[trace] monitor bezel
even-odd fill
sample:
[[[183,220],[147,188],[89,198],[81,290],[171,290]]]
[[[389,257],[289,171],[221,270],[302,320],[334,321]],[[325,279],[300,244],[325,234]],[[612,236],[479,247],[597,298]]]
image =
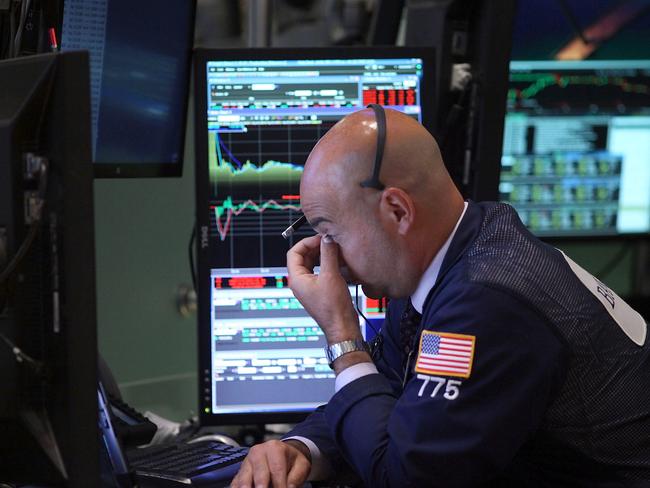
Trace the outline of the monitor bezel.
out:
[[[429,47],[397,47],[393,46],[345,47],[295,48],[216,49],[195,48],[194,56],[194,79],[195,155],[197,239],[197,290],[198,306],[197,310],[198,384],[199,417],[201,425],[230,425],[284,423],[296,423],[307,417],[314,410],[273,412],[229,413],[212,413],[211,388],[211,355],[209,349],[200,345],[210,343],[210,287],[203,285],[209,283],[210,271],[208,251],[209,227],[209,208],[204,203],[209,199],[208,186],[204,184],[208,180],[207,135],[207,101],[204,95],[207,90],[207,81],[205,76],[206,62],[216,60],[346,59],[367,58],[421,58],[423,62],[422,86],[430,87],[421,91],[422,124],[432,132],[435,116],[434,104],[436,82],[435,48]]]
[[[11,110],[0,115],[0,226],[5,230],[10,260],[29,234],[28,213],[21,208],[25,192],[36,192],[39,184],[25,175],[23,155],[30,151],[47,163],[43,191],[44,210],[35,224],[36,232],[14,273],[8,274],[11,292],[3,312],[0,329],[10,342],[15,341],[15,358],[11,348],[0,353],[0,395],[10,403],[0,402],[0,429],[3,433],[0,461],[3,481],[24,486],[98,486],[100,482],[97,388],[97,327],[94,206],[91,161],[89,70],[88,52],[72,51],[61,53],[45,53],[0,61],[0,79],[12,79],[4,88]],[[67,469],[67,474],[56,468],[60,465]]]
[[[588,242],[619,242],[623,240],[643,241],[650,237],[650,229],[645,232],[613,232],[564,234],[560,233],[552,234],[548,233],[538,234],[529,229],[531,233],[544,242],[561,244],[575,242],[581,243]],[[650,61],[649,59],[620,59],[586,60],[574,60],[560,61],[554,60],[510,59],[508,67],[508,89],[510,81],[509,77],[514,65],[521,68],[528,65],[529,69],[540,68],[546,65],[566,64],[566,69],[593,69],[601,65],[613,64],[622,69],[628,64],[632,65]],[[497,182],[496,195],[500,202],[508,203],[500,199],[499,189],[501,182],[502,159],[500,159],[495,169],[497,173]],[[505,136],[505,118],[508,114],[507,105],[504,114],[504,138]]]
[[[93,179],[102,179],[141,178],[182,177],[185,155],[188,112],[190,96],[190,89],[192,85],[192,73],[196,11],[196,1],[191,1],[186,4],[190,11],[188,18],[187,59],[184,64],[186,76],[184,91],[185,97],[178,102],[182,104],[182,113],[180,122],[181,132],[179,143],[179,153],[180,157],[178,161],[146,163],[138,162],[106,163],[98,163],[93,160]],[[61,12],[61,20],[63,17],[63,12]],[[66,35],[62,31],[62,36]]]

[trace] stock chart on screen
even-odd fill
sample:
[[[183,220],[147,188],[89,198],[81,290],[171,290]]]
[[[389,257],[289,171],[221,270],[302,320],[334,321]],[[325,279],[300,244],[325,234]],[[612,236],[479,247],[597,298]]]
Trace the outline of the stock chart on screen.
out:
[[[500,184],[500,199],[514,205],[525,224],[536,234],[548,237],[641,234],[650,232],[650,60],[620,61],[515,61],[511,62]]]
[[[206,65],[207,89],[207,115],[211,219],[210,238],[219,243],[219,267],[232,268],[251,266],[283,266],[288,245],[279,234],[300,214],[299,185],[303,167],[309,153],[317,141],[342,117],[371,103],[377,103],[402,111],[421,121],[420,88],[422,73],[422,58],[398,59],[326,59],[304,60],[207,61]],[[293,236],[298,239],[310,233],[305,227]]]

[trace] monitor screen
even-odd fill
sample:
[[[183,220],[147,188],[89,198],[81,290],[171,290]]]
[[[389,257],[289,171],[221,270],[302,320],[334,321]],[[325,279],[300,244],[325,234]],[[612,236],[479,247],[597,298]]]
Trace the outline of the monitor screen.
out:
[[[91,117],[94,171],[95,177],[180,176],[182,168],[191,53],[193,39],[195,2],[184,0],[166,1],[162,9],[160,2],[152,0],[133,1],[121,0],[64,0],[61,50],[89,50],[91,66]]]
[[[650,61],[646,60],[616,61],[511,61],[499,191],[501,199],[513,205],[528,228],[538,236],[555,237],[644,234],[650,232]]]
[[[332,383],[335,376],[322,352],[327,343],[322,331],[300,304],[288,287],[286,268],[247,268],[243,269],[211,269],[211,276],[211,360],[214,385],[211,389],[211,412],[217,414],[272,412],[284,411],[289,412],[310,410],[325,402],[332,393]],[[366,305],[365,297],[360,293],[357,300],[363,313]],[[351,296],[357,299],[355,287],[350,287]]]
[[[197,211],[199,223],[199,330],[201,373],[201,411],[204,422],[246,422],[255,414],[262,421],[294,421],[328,400],[334,389],[334,376],[324,356],[325,338],[313,319],[307,314],[287,286],[286,251],[298,240],[314,232],[305,225],[286,242],[280,235],[301,213],[299,185],[304,163],[313,146],[339,119],[374,102],[403,112],[427,125],[431,114],[433,50],[389,48],[338,49],[198,51],[196,58],[196,91]],[[357,300],[361,312],[368,320],[381,322],[386,302],[368,299],[351,286],[351,300]],[[364,318],[360,318],[362,333],[366,334]]]

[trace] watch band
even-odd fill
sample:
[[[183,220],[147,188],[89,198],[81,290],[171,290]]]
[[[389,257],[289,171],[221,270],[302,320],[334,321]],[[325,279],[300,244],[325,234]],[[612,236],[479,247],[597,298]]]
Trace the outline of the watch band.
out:
[[[333,369],[333,364],[335,360],[346,353],[358,351],[370,353],[369,345],[362,339],[356,339],[354,340],[348,340],[332,344],[325,347],[325,352],[328,362],[330,368]]]

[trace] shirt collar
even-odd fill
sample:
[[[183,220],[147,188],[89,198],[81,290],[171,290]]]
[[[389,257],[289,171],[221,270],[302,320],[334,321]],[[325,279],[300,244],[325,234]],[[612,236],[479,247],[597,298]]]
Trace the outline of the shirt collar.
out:
[[[423,274],[415,291],[410,297],[412,305],[418,313],[422,314],[424,303],[430,290],[435,284],[448,249],[465,214],[468,207],[468,202],[464,202],[464,208],[454,228],[443,245],[436,254],[428,267]]]

